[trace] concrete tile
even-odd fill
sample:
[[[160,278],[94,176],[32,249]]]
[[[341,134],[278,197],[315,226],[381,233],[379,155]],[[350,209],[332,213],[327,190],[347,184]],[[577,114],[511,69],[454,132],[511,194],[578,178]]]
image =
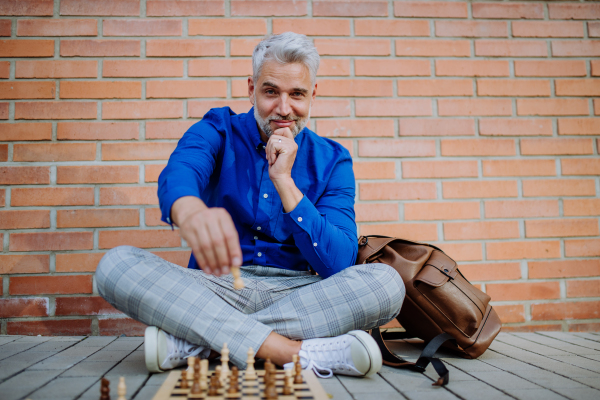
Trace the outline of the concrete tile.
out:
[[[126,398],[130,398],[146,381],[146,377],[140,377],[125,377],[125,381],[127,392]],[[92,385],[78,400],[98,400],[100,393],[101,381],[100,383],[100,377],[97,382]],[[109,380],[110,396],[111,399],[117,399],[118,395],[117,393],[119,381],[119,376],[105,376],[105,378]]]
[[[555,372],[560,375],[572,377],[594,377],[598,380],[599,375],[598,373],[576,366],[568,364],[561,362],[557,362],[553,363],[549,363],[537,365],[541,368],[551,371]]]
[[[90,336],[92,337],[88,337],[81,341],[78,345],[82,346],[97,347],[104,347],[106,346],[117,339],[117,337],[115,336]]]
[[[458,359],[456,360],[444,360],[449,364],[465,372],[470,373],[476,371],[489,371],[487,372],[501,371],[501,369],[495,367],[487,363],[477,360]]]
[[[559,349],[533,342],[517,336],[512,337],[508,338],[495,339],[504,343],[508,343],[514,347],[516,347],[541,355],[569,355],[573,354]]]
[[[490,359],[483,361],[486,363],[502,370],[507,371],[514,371],[535,370],[539,369],[539,368],[530,364],[517,360],[509,358],[503,358],[501,359]]]
[[[600,351],[595,350],[580,346],[569,343],[565,341],[556,339],[549,337],[545,334],[541,333],[514,333],[515,336],[528,340],[533,343],[541,345],[546,346],[550,349],[550,348],[567,352],[573,354],[581,355],[582,354],[600,354]]]
[[[1,365],[0,372],[0,381],[8,378],[20,372],[25,370],[31,363],[15,362],[10,362],[10,363],[2,361],[0,364]]]
[[[471,374],[482,381],[501,390],[508,388],[517,389],[536,389],[541,387],[537,385],[510,373],[503,371],[499,372],[472,372]]]
[[[509,394],[520,400],[563,400],[566,398],[561,395],[547,389],[517,389],[513,390],[506,390]]]
[[[336,376],[329,379],[319,379],[319,383],[321,384],[325,391],[335,399],[348,399],[353,397],[350,394],[338,379]]]
[[[159,386],[155,386],[151,385],[151,386],[146,385],[135,395],[136,396],[130,399],[133,400],[148,400],[153,398],[156,394],[159,388]]]
[[[28,368],[28,370],[59,370],[64,371],[72,367],[78,363],[85,359],[85,357],[65,357],[57,355],[50,357],[40,362],[35,364]]]
[[[38,345],[40,343],[32,342],[22,342],[20,340],[13,342],[8,346],[4,346],[0,347],[0,360],[3,360],[16,354],[23,352],[32,348]]]
[[[27,397],[33,400],[66,400],[75,399],[88,389],[97,379],[96,377],[67,377],[69,378],[58,377],[32,394]]]
[[[10,343],[20,338],[21,338],[21,336],[13,335],[0,335],[0,346],[4,345],[5,344]]]
[[[143,351],[135,351],[127,355],[123,360],[123,362],[135,362],[146,365],[145,364],[145,356]]]
[[[76,344],[78,341],[67,340],[62,341],[50,341],[40,344],[34,347],[29,351],[42,352],[59,352],[64,350]]]
[[[453,386],[448,388],[449,391],[465,400],[507,400],[513,398],[506,394],[481,381],[473,381],[471,382],[462,382],[458,385]]]
[[[588,332],[572,332],[571,334],[579,338],[585,338],[585,339],[597,342],[600,342],[600,335],[595,335],[594,333]]]
[[[52,337],[36,336],[21,336],[21,338],[17,340],[22,343],[42,343],[48,341],[52,339]]]
[[[104,347],[104,350],[111,351],[124,351],[128,350],[133,351],[143,344],[143,338],[119,338]]]
[[[87,337],[85,336],[55,336],[50,338],[50,341],[81,341],[85,339]]]
[[[573,379],[560,375],[556,373],[539,369],[541,370],[535,371],[520,371],[518,375],[524,379],[537,384],[545,388],[551,389],[559,387],[572,388],[582,388],[585,386],[578,382]]]
[[[87,361],[112,361],[116,362],[121,360],[128,355],[128,351],[110,351],[102,349],[87,357]]]
[[[1,367],[0,370],[0,380],[5,379],[10,376],[14,375],[16,373],[26,369],[32,365],[46,358],[50,357],[54,353],[29,353],[26,351],[13,356],[6,359],[0,362]]]
[[[592,387],[596,389],[600,389],[600,379],[599,379],[595,377],[573,377],[573,380],[578,382],[579,383]]]
[[[100,347],[84,347],[79,343],[56,354],[57,356],[70,357],[88,357],[101,349]]]
[[[394,389],[403,393],[406,391],[420,391],[437,390],[437,387],[432,386],[433,380],[421,374],[411,371],[411,374],[404,373],[410,371],[404,371],[400,372],[380,372],[380,374]],[[354,393],[351,389],[350,392]]]
[[[344,398],[341,394],[337,397],[334,395],[333,399],[350,399],[354,398],[356,400],[373,400],[373,394],[363,393],[358,393],[351,396],[347,394]],[[376,396],[378,400],[399,400],[404,398],[400,393],[396,392],[388,392],[384,393],[377,393]]]
[[[478,380],[474,377],[449,364],[446,363],[446,367],[449,372],[449,378],[450,382],[469,381]],[[432,369],[427,369],[424,375],[428,376],[431,380],[438,380],[438,374]]]
[[[3,382],[0,386],[0,391],[3,400],[13,400],[23,398],[57,376],[61,371],[25,371]]]
[[[594,340],[589,340],[583,337],[576,336],[571,333],[563,332],[546,332],[544,333],[540,333],[541,335],[550,337],[560,341],[566,342],[571,344],[585,348],[596,350],[600,350],[600,341]]]
[[[144,363],[132,362],[121,362],[114,367],[109,373],[111,374],[128,375],[141,375],[148,376],[149,373]]]
[[[165,372],[166,373],[155,374],[151,374],[151,375],[146,384],[146,385],[155,386],[161,386],[164,382],[168,376],[169,374]]]
[[[596,400],[600,398],[600,390],[589,388],[581,388],[583,389],[575,388],[556,388],[552,389],[570,399],[575,400]]]
[[[401,394],[410,400],[449,400],[460,399],[451,392],[442,388],[438,388],[434,390],[424,391],[410,391],[404,392]],[[404,398],[401,396],[395,398],[399,399]]]
[[[568,364],[577,366],[581,368],[588,369],[588,370],[600,372],[600,361],[592,360],[586,357],[576,356],[550,356],[552,359]],[[600,380],[600,373],[598,376]]]
[[[363,393],[372,393],[395,392],[396,390],[385,381],[378,373],[372,376],[367,378],[338,375],[338,379],[347,390],[352,394]]]
[[[76,366],[70,368],[61,375],[61,377],[98,377],[103,375],[109,370],[115,366],[116,362],[106,361],[86,361],[79,362]]]

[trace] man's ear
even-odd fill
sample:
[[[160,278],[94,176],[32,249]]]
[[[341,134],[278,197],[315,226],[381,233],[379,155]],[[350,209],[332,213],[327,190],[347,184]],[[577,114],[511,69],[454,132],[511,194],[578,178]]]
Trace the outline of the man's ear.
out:
[[[314,102],[316,97],[317,91],[317,83],[315,83],[312,94],[312,101]]]
[[[248,93],[249,99],[252,105],[254,105],[254,92],[255,88],[253,80],[253,77],[249,77],[248,80]]]

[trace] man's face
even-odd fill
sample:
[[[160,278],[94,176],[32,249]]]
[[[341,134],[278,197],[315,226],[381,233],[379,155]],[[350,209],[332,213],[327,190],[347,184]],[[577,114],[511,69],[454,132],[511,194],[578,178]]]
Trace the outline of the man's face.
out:
[[[316,86],[312,87],[309,71],[302,63],[281,64],[275,61],[266,61],[263,65],[260,77],[256,83],[251,76],[249,79],[249,96],[254,108],[254,114],[262,136],[270,137],[275,130],[288,127],[295,136],[305,127],[309,120],[311,103],[316,95]]]

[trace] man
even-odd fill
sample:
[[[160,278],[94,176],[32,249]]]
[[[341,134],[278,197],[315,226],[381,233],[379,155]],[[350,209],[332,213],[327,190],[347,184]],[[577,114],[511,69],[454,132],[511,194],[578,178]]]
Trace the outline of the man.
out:
[[[268,358],[279,366],[292,362],[292,354],[299,354],[303,368],[312,368],[318,373],[369,376],[381,368],[381,354],[375,341],[364,331],[392,320],[399,312],[405,293],[402,281],[392,268],[383,264],[354,265],[357,252],[356,226],[354,216],[355,185],[351,158],[347,150],[335,142],[320,137],[306,128],[317,89],[316,76],[320,58],[311,41],[304,36],[288,32],[263,39],[253,52],[253,76],[248,79],[249,98],[254,107],[248,113],[236,115],[228,108],[213,109],[185,133],[160,176],[158,192],[163,222],[178,225],[180,233],[193,251],[187,270],[142,250],[122,245],[110,251],[100,261],[96,275],[99,293],[117,309],[148,325],[145,335],[146,365],[151,372],[159,372],[184,364],[187,356],[212,357],[227,343],[231,362],[245,369],[248,348],[252,346],[259,358]],[[234,290],[230,269],[240,266],[245,289]]]

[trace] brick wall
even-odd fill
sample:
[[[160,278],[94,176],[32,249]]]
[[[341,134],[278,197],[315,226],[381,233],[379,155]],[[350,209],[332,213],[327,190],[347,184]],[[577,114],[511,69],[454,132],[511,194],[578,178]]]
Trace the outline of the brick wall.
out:
[[[304,1],[0,0],[0,186],[0,272],[3,282],[0,310],[1,334],[138,334],[142,329],[100,299],[94,281],[95,267],[105,251],[123,243],[145,248],[177,264],[186,265],[189,253],[179,235],[159,222],[155,181],[182,133],[210,108],[228,105],[238,112],[248,111],[246,76],[251,73],[250,51],[263,35],[291,30],[311,36],[322,57],[311,129],[344,145],[353,154],[357,183],[357,217],[361,234],[383,234],[436,243],[458,260],[465,275],[492,296],[507,330],[600,330],[600,159],[597,154],[600,144],[600,1]]]

